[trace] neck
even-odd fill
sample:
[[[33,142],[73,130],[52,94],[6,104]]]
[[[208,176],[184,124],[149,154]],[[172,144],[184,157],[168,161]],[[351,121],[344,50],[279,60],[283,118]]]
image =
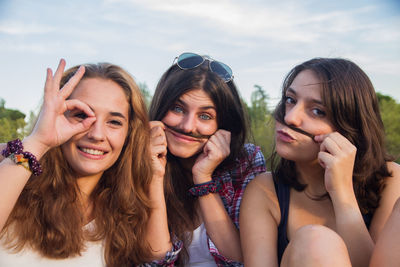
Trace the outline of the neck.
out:
[[[195,155],[189,158],[178,158],[178,159],[182,166],[185,171],[192,173],[192,169],[195,163],[198,156],[198,154]]]
[[[85,195],[90,196],[90,195],[100,179],[103,173],[99,173],[99,174],[77,178],[77,182],[80,192]]]
[[[77,178],[77,182],[79,190],[79,192],[78,193],[82,208],[82,211],[85,219],[85,223],[87,223],[93,219],[92,213],[93,209],[92,201],[90,196],[101,177],[103,173],[102,173],[94,175]]]
[[[307,189],[308,194],[318,196],[322,195],[326,193],[324,178],[325,170],[320,165],[317,160],[311,163],[307,162],[308,163],[300,163],[296,162],[295,167],[296,165],[296,170],[298,179],[302,184],[307,184]]]

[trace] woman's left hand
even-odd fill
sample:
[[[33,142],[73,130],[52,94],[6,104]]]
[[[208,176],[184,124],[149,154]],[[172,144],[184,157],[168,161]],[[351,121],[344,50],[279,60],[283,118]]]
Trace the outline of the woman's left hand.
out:
[[[220,129],[215,132],[209,139],[205,145],[202,153],[198,156],[192,170],[194,184],[198,184],[203,183],[211,180],[212,174],[216,168],[230,153],[230,149],[231,133],[228,131]]]
[[[357,149],[351,142],[338,132],[335,132],[324,135],[316,136],[314,140],[321,143],[320,146],[320,151],[318,155],[319,164],[325,169],[325,186],[328,193],[330,194],[331,198],[338,196],[344,196],[347,194],[354,194],[352,176],[353,178],[353,170]]]

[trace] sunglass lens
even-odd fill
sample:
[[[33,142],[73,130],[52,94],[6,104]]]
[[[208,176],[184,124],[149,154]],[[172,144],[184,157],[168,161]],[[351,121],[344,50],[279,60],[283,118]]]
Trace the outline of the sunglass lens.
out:
[[[211,71],[215,72],[218,75],[226,82],[230,81],[232,78],[232,71],[230,67],[225,64],[221,62],[216,61],[212,61],[210,64]]]
[[[185,69],[189,69],[194,68],[202,64],[204,61],[203,57],[199,55],[192,53],[182,53],[178,58],[178,59],[177,63],[180,68]]]

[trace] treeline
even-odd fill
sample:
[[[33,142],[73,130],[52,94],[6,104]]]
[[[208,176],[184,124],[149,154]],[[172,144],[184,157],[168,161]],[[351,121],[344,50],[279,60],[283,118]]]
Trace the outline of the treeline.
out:
[[[274,121],[272,118],[272,109],[269,107],[270,101],[269,97],[263,88],[258,85],[254,85],[254,89],[251,95],[250,104],[244,101],[249,117],[251,128],[251,133],[249,141],[260,146],[266,158],[270,156],[272,152],[274,144]],[[400,103],[397,103],[394,99],[389,96],[377,93],[379,101],[380,109],[385,129],[386,137],[386,141],[388,152],[396,158],[396,162],[400,163]],[[5,101],[0,98],[0,144],[16,138],[22,138],[30,132],[33,124],[36,119],[34,112],[30,113],[29,119],[25,120],[26,115],[17,110],[9,109],[5,108]],[[151,95],[145,83],[139,85],[148,105],[151,99]]]

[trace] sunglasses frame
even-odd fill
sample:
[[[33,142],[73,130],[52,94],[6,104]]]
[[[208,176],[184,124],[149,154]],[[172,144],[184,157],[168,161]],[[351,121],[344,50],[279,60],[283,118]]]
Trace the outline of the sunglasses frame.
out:
[[[175,61],[177,65],[180,69],[185,70],[192,69],[201,66],[207,59],[209,62],[209,70],[215,73],[216,74],[226,83],[233,80],[234,77],[232,69],[227,65],[226,64],[219,61],[217,61],[206,55],[201,55],[194,53],[190,52],[186,52],[181,54],[174,59],[173,64],[175,64]],[[201,57],[202,61],[198,64],[193,66],[194,67],[183,67],[179,64],[180,62],[181,61],[185,59],[190,58],[190,56],[186,57],[185,58],[180,60],[180,58],[184,55],[190,55],[194,57]],[[229,75],[229,77],[226,77],[214,70],[212,66],[213,62],[219,64]]]

